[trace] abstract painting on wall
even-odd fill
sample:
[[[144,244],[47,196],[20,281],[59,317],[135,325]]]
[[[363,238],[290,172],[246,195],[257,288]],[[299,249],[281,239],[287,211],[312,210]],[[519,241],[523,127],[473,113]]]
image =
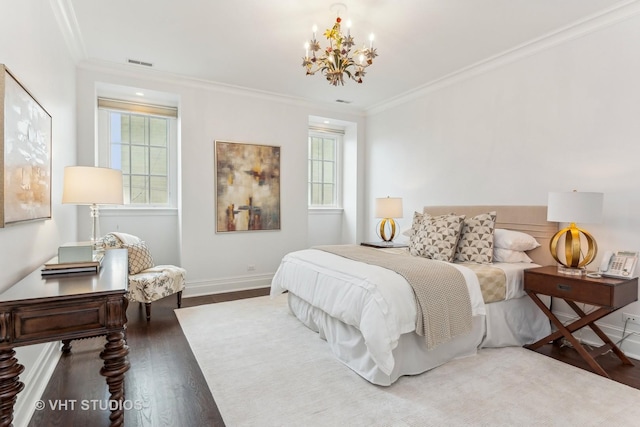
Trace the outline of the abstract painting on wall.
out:
[[[4,65],[0,64],[0,98],[2,102],[0,113],[0,148],[3,154],[0,175],[0,227],[13,223],[32,220],[51,218],[51,156],[52,122],[51,116],[19,82]]]
[[[215,141],[216,193],[216,232],[250,231],[255,230],[280,230],[280,147],[263,145],[222,141]]]

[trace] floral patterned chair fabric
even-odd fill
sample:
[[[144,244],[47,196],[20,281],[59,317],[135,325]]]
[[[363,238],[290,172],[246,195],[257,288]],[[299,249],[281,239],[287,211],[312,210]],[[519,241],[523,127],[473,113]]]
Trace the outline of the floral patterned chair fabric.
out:
[[[112,232],[102,237],[102,243],[105,249],[124,248],[128,249],[129,269],[127,298],[131,301],[145,304],[147,320],[150,320],[151,303],[159,299],[176,294],[178,308],[181,308],[181,299],[185,284],[186,270],[180,267],[169,265],[154,265],[153,260],[144,242],[137,237],[129,234]]]

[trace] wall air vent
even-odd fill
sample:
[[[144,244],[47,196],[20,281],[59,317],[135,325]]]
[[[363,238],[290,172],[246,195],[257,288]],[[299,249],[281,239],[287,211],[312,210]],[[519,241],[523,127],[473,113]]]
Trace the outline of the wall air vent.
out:
[[[336,102],[341,103],[350,104],[352,101],[343,100],[341,99],[337,99]]]
[[[127,62],[131,64],[141,65],[144,66],[151,67],[154,65],[151,63],[133,59],[128,59]]]

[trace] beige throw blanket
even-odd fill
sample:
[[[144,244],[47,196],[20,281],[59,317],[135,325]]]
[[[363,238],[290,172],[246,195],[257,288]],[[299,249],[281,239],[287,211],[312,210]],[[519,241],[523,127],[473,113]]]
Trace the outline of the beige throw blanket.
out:
[[[427,348],[430,349],[448,341],[457,336],[470,332],[472,327],[472,313],[470,297],[464,276],[456,268],[441,262],[419,257],[386,253],[373,248],[354,245],[331,245],[329,246],[317,246],[313,248],[336,254],[349,259],[383,267],[392,270],[404,277],[414,290],[417,308],[416,333],[425,337]]]

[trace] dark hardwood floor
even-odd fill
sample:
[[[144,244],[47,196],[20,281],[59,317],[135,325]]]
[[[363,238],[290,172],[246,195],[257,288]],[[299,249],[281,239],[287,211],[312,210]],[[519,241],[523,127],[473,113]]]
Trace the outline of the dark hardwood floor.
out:
[[[595,358],[595,359],[610,376],[612,380],[625,384],[636,389],[640,389],[640,361],[631,359],[635,366],[623,365],[620,360],[612,351]],[[588,371],[593,372],[588,365],[577,352],[577,351],[570,346],[564,346],[548,344],[534,351],[538,353],[547,355],[556,359]],[[621,348],[624,350],[624,344]]]
[[[128,322],[127,341],[130,349],[129,358],[132,368],[126,373],[125,388],[125,405],[132,405],[133,409],[125,411],[125,426],[130,427],[159,427],[163,426],[200,427],[204,426],[221,427],[225,425],[206,382],[173,311],[176,307],[176,297],[168,297],[152,303],[151,322],[146,322],[143,305],[131,303],[127,311]],[[35,412],[28,427],[109,426],[109,409],[105,407],[108,396],[105,379],[99,373],[103,363],[98,356],[104,345],[104,336],[90,339],[73,341],[70,354],[62,356],[41,399],[45,404],[45,409]],[[269,288],[255,290],[182,299],[182,308],[252,297],[268,295]]]
[[[175,298],[169,297],[153,303],[151,322],[147,323],[144,316],[144,308],[137,304],[131,304],[127,312],[128,322],[127,338],[130,351],[131,369],[127,372],[125,386],[126,400],[136,407],[125,412],[125,423],[126,427],[149,426],[180,426],[184,427],[219,426],[225,425],[198,365],[173,311],[176,303]],[[100,408],[100,402],[104,406],[108,396],[105,380],[99,373],[102,363],[99,354],[103,346],[104,337],[74,341],[71,354],[62,356],[42,397],[46,409],[36,411],[29,424],[29,427],[108,426],[109,408]],[[597,359],[614,380],[640,390],[640,361],[634,367],[622,366],[613,354],[605,354]],[[268,295],[268,288],[250,291],[183,299],[183,307],[228,301],[243,298]],[[537,351],[587,370],[587,366],[572,348],[547,345]],[[51,406],[66,403],[66,408]]]

